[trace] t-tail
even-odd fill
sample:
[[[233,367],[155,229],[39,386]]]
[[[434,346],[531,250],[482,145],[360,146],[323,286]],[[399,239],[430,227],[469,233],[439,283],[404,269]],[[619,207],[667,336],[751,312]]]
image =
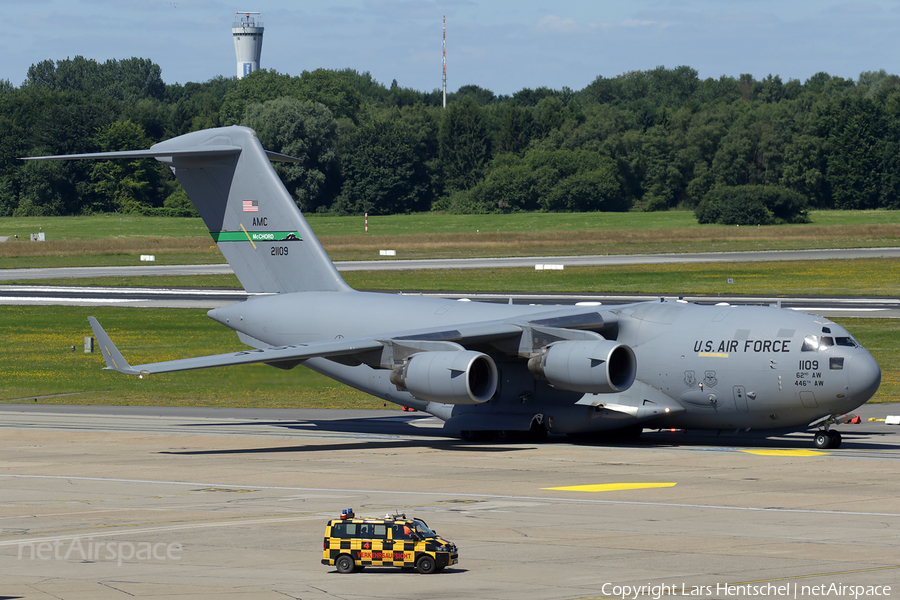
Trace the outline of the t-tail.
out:
[[[253,130],[245,127],[234,126],[192,132],[157,144],[146,150],[28,158],[34,160],[141,158],[155,157],[170,167],[203,219],[217,245],[247,292],[254,293],[283,293],[313,291],[350,291],[273,168],[270,161],[299,162],[296,158],[265,151]]]

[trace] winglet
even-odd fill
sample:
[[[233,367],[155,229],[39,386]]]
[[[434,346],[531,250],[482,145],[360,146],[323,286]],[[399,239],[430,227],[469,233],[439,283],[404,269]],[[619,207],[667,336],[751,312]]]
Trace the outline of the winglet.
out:
[[[107,365],[104,369],[115,370],[121,373],[132,375],[139,375],[140,372],[132,368],[124,358],[95,317],[89,315],[88,319],[93,331],[95,337],[101,347],[101,351]]]

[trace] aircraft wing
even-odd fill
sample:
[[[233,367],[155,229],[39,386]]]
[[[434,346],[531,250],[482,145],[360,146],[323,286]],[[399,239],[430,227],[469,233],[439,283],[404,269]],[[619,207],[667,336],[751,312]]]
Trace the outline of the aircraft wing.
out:
[[[131,366],[124,358],[95,317],[88,317],[91,326],[107,365],[107,369],[130,375],[143,375],[237,365],[263,363],[282,368],[290,368],[309,358],[320,357],[353,361],[354,357],[360,357],[369,353],[382,351],[387,345],[412,347],[419,350],[438,349],[463,349],[457,343],[444,340],[451,336],[471,337],[481,339],[510,336],[522,332],[519,327],[511,324],[493,323],[480,324],[463,334],[457,330],[446,332],[381,339],[365,338],[345,338],[279,347],[264,348]]]
[[[95,317],[88,317],[91,327],[100,347],[108,369],[131,375],[142,375],[217,367],[259,363],[266,363],[274,366],[285,365],[293,366],[303,360],[315,357],[332,357],[352,355],[382,349],[383,343],[369,339],[342,339],[317,342],[303,345],[258,349],[132,366],[126,361]]]

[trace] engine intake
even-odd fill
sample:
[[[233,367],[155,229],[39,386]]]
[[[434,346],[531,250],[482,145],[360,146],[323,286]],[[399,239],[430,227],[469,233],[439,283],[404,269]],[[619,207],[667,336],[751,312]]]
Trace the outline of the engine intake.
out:
[[[592,340],[588,341],[565,341],[555,342],[541,349],[541,353],[528,360],[528,368],[537,378],[546,380],[555,388],[584,393],[615,393],[624,391],[630,388],[636,378],[636,359],[633,351],[629,346],[608,340]]]
[[[492,399],[498,385],[498,371],[494,362],[488,355],[473,351],[437,351],[416,353],[410,356],[403,365],[391,372],[390,381],[400,389],[405,389],[418,399],[448,404],[479,404]]]

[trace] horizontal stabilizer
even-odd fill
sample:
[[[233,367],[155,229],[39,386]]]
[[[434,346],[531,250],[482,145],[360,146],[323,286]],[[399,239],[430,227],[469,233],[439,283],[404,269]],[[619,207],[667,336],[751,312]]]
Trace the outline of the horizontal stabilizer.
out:
[[[190,148],[153,149],[128,151],[106,152],[34,157],[25,157],[20,160],[84,160],[97,159],[101,160],[182,157],[187,158],[225,156],[239,153],[242,148],[235,146],[206,146],[198,148]]]
[[[171,158],[196,158],[226,156],[239,153],[242,148],[235,146],[205,146],[196,148],[166,149],[162,148],[142,150],[91,153],[32,157],[24,157],[19,160],[92,160],[131,159],[154,158],[160,159]],[[267,158],[274,162],[283,162],[300,163],[301,159],[270,151],[266,151]]]
[[[303,161],[298,158],[287,155],[274,152],[266,150],[266,154],[270,161],[276,162],[280,162],[299,163]]]

